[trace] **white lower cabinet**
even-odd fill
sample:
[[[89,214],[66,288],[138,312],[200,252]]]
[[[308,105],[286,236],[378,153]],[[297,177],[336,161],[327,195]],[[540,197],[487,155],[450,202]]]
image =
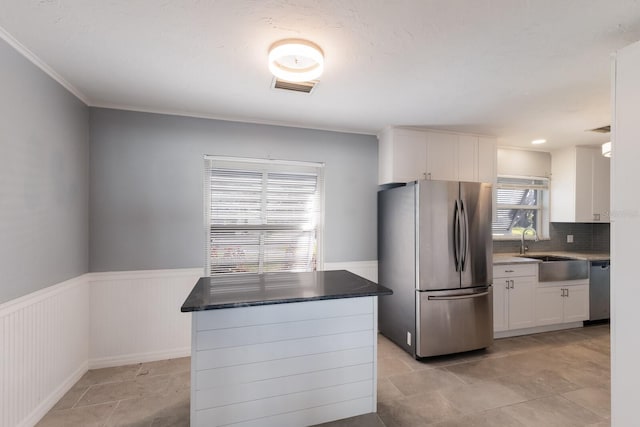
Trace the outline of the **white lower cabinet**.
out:
[[[529,328],[535,326],[535,296],[537,281],[537,265],[501,265],[494,267],[493,305],[494,323],[494,331],[499,332],[508,330]]]
[[[538,281],[538,264],[503,264],[493,266],[494,281],[493,286],[493,304],[494,332],[504,336],[513,336],[546,330],[562,328],[562,325],[588,320],[589,316],[589,291],[588,280],[571,281],[547,283]]]
[[[581,321],[589,319],[589,290],[588,283],[578,284],[574,284],[570,282],[560,283],[550,286],[541,286],[537,288],[535,295],[535,308],[536,326],[548,325]]]

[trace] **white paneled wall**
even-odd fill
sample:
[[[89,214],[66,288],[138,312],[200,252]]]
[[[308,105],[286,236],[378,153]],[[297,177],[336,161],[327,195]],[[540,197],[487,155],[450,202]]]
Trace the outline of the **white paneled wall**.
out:
[[[220,426],[224,425],[274,427],[311,425],[376,411],[376,370],[377,296],[258,306],[194,312],[193,337],[195,345],[192,362],[191,424],[195,426]]]
[[[174,269],[168,270],[97,273],[89,273],[91,319],[89,364],[91,368],[121,365],[140,362],[186,356],[190,355],[191,337],[191,314],[180,312],[180,307],[194,286],[198,278],[203,275],[203,269]]]
[[[91,289],[91,322],[89,366],[95,368],[120,365],[189,355],[191,343],[191,316],[187,313],[180,313],[180,307],[195,284],[198,278],[204,274],[202,269],[174,269],[142,271],[95,273],[87,274]],[[377,283],[377,261],[358,262],[325,263],[325,270],[345,269]]]
[[[144,271],[89,273],[0,305],[0,427],[33,426],[88,369],[188,356],[191,349],[191,313],[180,313],[180,307],[203,272],[201,268]],[[377,261],[325,263],[325,270],[345,269],[373,281],[377,281]]]
[[[81,276],[0,305],[0,427],[33,426],[87,370],[89,342],[89,291],[85,276]]]

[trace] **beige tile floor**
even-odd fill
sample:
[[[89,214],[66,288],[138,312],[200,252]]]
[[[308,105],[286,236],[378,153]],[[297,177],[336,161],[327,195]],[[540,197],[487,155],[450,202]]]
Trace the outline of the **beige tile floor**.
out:
[[[378,360],[378,413],[325,424],[324,427],[408,427],[427,426],[450,427],[517,426],[600,427],[610,425],[610,401],[609,328],[607,324],[563,331],[497,340],[490,349],[451,356],[433,358],[423,362],[414,360],[383,336],[379,337]],[[38,426],[189,426],[189,358],[162,361],[88,371],[79,381],[40,422]]]

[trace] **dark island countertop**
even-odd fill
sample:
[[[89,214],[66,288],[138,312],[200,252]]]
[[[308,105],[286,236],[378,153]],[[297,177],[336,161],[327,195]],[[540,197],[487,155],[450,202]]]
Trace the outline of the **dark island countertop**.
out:
[[[242,274],[200,278],[182,306],[180,311],[187,312],[264,305],[359,297],[388,295],[393,294],[391,290],[345,270],[334,271],[265,273],[261,274]]]

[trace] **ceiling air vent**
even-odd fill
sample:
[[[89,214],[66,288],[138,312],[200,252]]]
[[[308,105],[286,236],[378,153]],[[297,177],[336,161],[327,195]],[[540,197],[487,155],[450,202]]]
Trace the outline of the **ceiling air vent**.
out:
[[[286,90],[295,92],[306,93],[311,93],[314,89],[317,84],[317,81],[295,82],[291,82],[278,79],[274,77],[272,87],[276,89]]]
[[[588,130],[590,131],[600,133],[610,133],[611,129],[611,126],[609,125],[601,127],[598,128]]]

